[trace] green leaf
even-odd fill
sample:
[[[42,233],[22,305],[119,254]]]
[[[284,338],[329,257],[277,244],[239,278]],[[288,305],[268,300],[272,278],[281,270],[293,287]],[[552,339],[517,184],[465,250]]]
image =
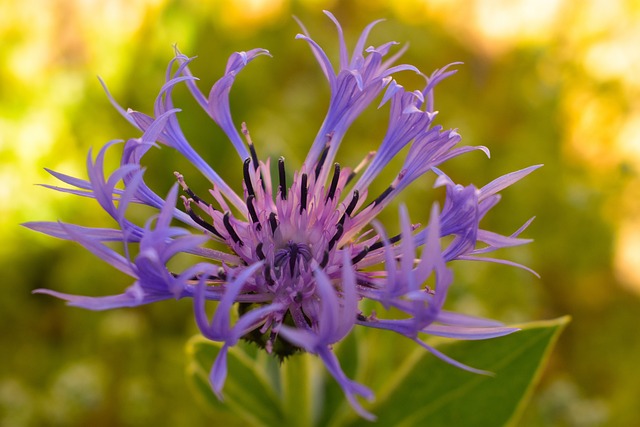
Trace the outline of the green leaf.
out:
[[[507,336],[490,340],[442,342],[436,346],[439,350],[467,365],[493,372],[493,376],[473,374],[445,363],[405,338],[375,330],[360,329],[352,332],[335,350],[347,375],[374,390],[377,399],[365,407],[378,416],[377,425],[410,426],[476,426],[491,427],[514,425],[531,394],[559,334],[570,319],[566,317],[555,320],[522,325],[522,330]],[[188,373],[196,392],[210,409],[216,410],[216,421],[221,411],[230,411],[253,426],[371,426],[369,422],[359,418],[345,400],[341,389],[315,356],[307,354],[290,356],[280,367],[274,358],[246,343],[230,349],[228,357],[228,375],[223,391],[225,402],[220,403],[211,390],[208,380],[209,371],[222,345],[195,336],[188,345],[190,361]]]
[[[378,418],[377,425],[412,426],[474,426],[493,427],[515,425],[541,373],[560,332],[569,321],[568,316],[556,320],[530,323],[522,326],[522,330],[504,337],[479,341],[459,341],[438,345],[439,350],[465,364],[492,372],[493,376],[473,374],[450,365],[421,349],[417,349],[397,368],[395,378],[387,378],[386,387],[376,390],[376,401],[368,407]],[[371,426],[369,422],[350,414],[338,424],[353,426]]]

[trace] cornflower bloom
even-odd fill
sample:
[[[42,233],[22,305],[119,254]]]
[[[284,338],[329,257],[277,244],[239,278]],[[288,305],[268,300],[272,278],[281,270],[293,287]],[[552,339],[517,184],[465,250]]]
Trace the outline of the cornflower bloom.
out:
[[[420,334],[463,339],[482,339],[506,335],[516,330],[496,322],[447,311],[443,307],[454,276],[446,263],[455,260],[479,260],[518,265],[513,262],[485,257],[485,253],[530,242],[518,237],[531,220],[509,237],[479,228],[480,219],[499,201],[498,192],[535,170],[537,165],[500,177],[481,188],[456,184],[437,167],[447,160],[473,150],[489,151],[484,147],[457,146],[461,139],[457,131],[434,124],[433,90],[438,83],[455,72],[448,65],[426,77],[423,90],[407,91],[393,79],[396,72],[420,70],[411,65],[394,65],[405,49],[389,56],[394,41],[364,49],[369,32],[378,21],[366,26],[350,57],[339,24],[332,14],[325,12],[337,28],[339,39],[339,61],[337,69],[301,23],[303,33],[296,36],[308,43],[328,81],[331,93],[328,112],[302,166],[291,175],[286,172],[284,157],[277,160],[277,176],[272,177],[270,160],[260,161],[244,122],[239,132],[231,117],[228,94],[238,73],[256,57],[270,54],[264,48],[235,53],[229,58],[225,73],[204,96],[189,69],[192,60],[177,51],[167,70],[166,81],[155,100],[153,116],[122,108],[106,91],[113,106],[142,133],[140,137],[124,142],[120,167],[105,178],[104,155],[119,142],[106,143],[94,159],[90,151],[87,160],[88,179],[80,179],[53,171],[49,173],[71,187],[49,187],[60,191],[94,198],[117,223],[117,228],[86,227],[62,222],[31,222],[25,226],[59,238],[73,240],[135,280],[122,294],[99,297],[71,295],[45,289],[36,290],[68,301],[69,305],[98,310],[136,306],[173,298],[193,298],[196,324],[206,338],[224,343],[209,376],[214,391],[220,397],[226,376],[228,349],[242,339],[253,342],[281,359],[300,351],[317,354],[343,390],[352,407],[365,418],[375,418],[362,407],[356,396],[372,399],[371,390],[346,377],[332,349],[356,325],[389,330],[407,337],[448,363],[475,372],[483,372],[454,361],[426,343]],[[243,171],[242,194],[237,194],[195,151],[184,136],[172,98],[174,87],[185,84],[199,105],[224,132],[239,155],[238,165]],[[181,173],[165,198],[157,194],[145,182],[141,162],[148,150],[161,145],[177,150],[211,183],[210,195],[201,198],[190,189]],[[427,228],[411,224],[406,207],[399,208],[401,234],[389,237],[376,217],[412,182],[430,172],[436,173],[436,186],[445,187],[446,198],[441,210],[437,203],[432,205]],[[388,129],[376,151],[366,154],[364,160],[353,169],[333,162],[350,124],[381,95],[380,105],[390,104]],[[396,177],[380,195],[370,196],[367,188],[406,145],[409,151]],[[358,310],[359,301],[365,298],[406,313],[401,319],[386,319]],[[141,227],[124,216],[132,203],[149,206],[159,211]],[[166,264],[180,252],[198,256],[200,261],[177,273]],[[205,312],[206,300],[220,301],[211,320]],[[123,251],[116,251],[109,242],[122,242]]]

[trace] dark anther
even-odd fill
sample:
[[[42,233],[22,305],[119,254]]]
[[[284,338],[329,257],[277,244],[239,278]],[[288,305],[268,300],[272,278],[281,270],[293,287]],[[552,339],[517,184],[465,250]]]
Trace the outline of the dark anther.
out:
[[[223,219],[223,223],[226,229],[233,241],[241,246],[243,246],[243,242],[242,241],[232,226],[230,220],[230,213],[228,212],[224,215]]]
[[[391,185],[384,190],[382,194],[375,199],[372,203],[374,205],[376,205],[380,203],[388,196],[390,192],[394,190],[395,186]]]
[[[251,156],[252,161],[254,166],[254,169],[257,170],[259,166],[257,154],[255,150],[255,148],[253,144],[247,127],[245,122],[244,121],[241,125],[241,130],[246,140],[250,150]]]
[[[300,199],[300,213],[301,213],[306,209],[307,205],[307,194],[308,190],[307,185],[307,175],[308,174],[304,173],[301,178]]]
[[[343,225],[345,221],[347,216],[351,217],[351,215],[353,212],[356,206],[359,199],[359,192],[358,190],[354,190],[352,198],[350,202],[340,220],[339,223]]]
[[[379,241],[375,243],[369,248],[369,252],[382,248],[384,246],[384,242],[383,241]],[[394,244],[400,241],[402,236],[401,237],[401,233],[389,239],[389,244]]]
[[[325,268],[329,260],[329,252],[327,251],[325,251],[323,255],[322,261],[321,261],[320,265],[319,265],[321,269]]]
[[[209,275],[211,274],[204,275],[201,273],[199,273],[192,276],[187,280],[192,281],[202,281],[200,280],[210,281],[219,280],[219,277],[215,275]],[[178,274],[171,272],[171,274],[174,278],[178,278],[180,274]]]
[[[255,194],[253,186],[251,180],[251,176],[249,167],[250,167],[251,160],[252,159],[248,158],[244,161],[243,167],[243,171],[244,179],[247,190],[248,195],[250,196],[254,196]]]
[[[249,145],[252,161],[254,165],[255,170],[257,170],[259,167],[259,163],[257,155],[255,148],[253,144],[251,144]]]
[[[271,276],[271,268],[269,264],[268,263],[265,267],[265,271],[264,273],[265,279],[268,285],[271,286],[275,285],[275,283],[272,277]]]
[[[334,168],[334,172],[333,176],[327,196],[327,200],[329,199],[333,199],[335,195],[335,191],[336,191],[340,175],[340,165],[337,163],[335,163]]]
[[[352,171],[348,176],[346,182],[345,181],[345,186],[349,184],[357,174],[355,171]]]
[[[341,224],[337,224],[336,228],[338,229],[328,244],[328,250],[331,250],[341,237],[343,233],[344,230],[342,225]]]
[[[288,262],[290,273],[293,278],[296,271],[296,263],[300,270],[303,261],[306,266],[312,258],[311,250],[307,244],[290,241],[285,245],[275,251],[273,263],[277,275],[281,276],[282,267]]]
[[[345,185],[348,185],[357,175],[371,160],[375,155],[375,151],[371,151],[365,157],[353,170],[349,175],[347,178]]]
[[[316,180],[320,173],[327,156],[329,149],[331,140],[333,136],[333,132],[327,135],[328,139],[322,151],[319,159],[315,169],[315,179],[316,177]]]
[[[351,263],[354,265],[361,261],[361,260],[365,258],[365,256],[369,253],[370,249],[368,246],[365,246],[363,250],[354,257],[351,259]]]
[[[278,161],[279,177],[279,187],[282,200],[286,200],[287,196],[286,177],[285,168],[284,157],[280,157]]]
[[[260,260],[264,260],[266,258],[264,253],[263,250],[263,244],[261,241],[256,247],[256,254]]]
[[[360,191],[356,190],[353,192],[353,196],[352,199],[345,212],[347,215],[351,216],[352,213],[356,206],[359,199],[359,192]]]
[[[173,172],[176,177],[183,190],[190,198],[199,203],[201,203],[205,205],[210,205],[202,199],[193,192],[187,185],[185,181],[183,176],[179,173],[177,172]]]
[[[289,251],[289,261],[290,273],[292,277],[294,274],[295,269],[295,265],[297,261],[298,253],[298,245],[294,243],[288,245]]]
[[[358,321],[366,322],[368,320],[367,317],[360,313],[358,313],[357,316],[356,315]]]
[[[227,277],[226,273],[222,267],[221,266],[218,270],[218,275],[217,273],[218,278],[224,281]]]
[[[303,296],[301,292],[299,290],[294,297],[293,300],[294,302],[298,303],[302,302],[303,298]]]
[[[251,219],[256,225],[256,227],[258,231],[262,229],[262,227],[257,216],[257,212],[256,212],[254,204],[255,196],[251,195],[250,195],[247,200],[247,206]]]
[[[208,223],[194,212],[189,205],[190,204],[185,204],[185,209],[187,213],[196,223],[212,233],[213,234],[223,239],[223,237],[216,229],[213,225]]]
[[[357,280],[356,281],[357,285],[366,287],[371,288],[377,288],[376,284],[373,282],[369,280],[362,278],[357,278]]]
[[[188,195],[191,198],[195,201],[199,203],[201,203],[205,205],[210,205],[198,196],[188,187],[187,186],[184,190]]]
[[[269,216],[269,221],[272,232],[273,233],[275,234],[276,228],[277,230],[278,225],[276,217],[276,214],[272,212]]]

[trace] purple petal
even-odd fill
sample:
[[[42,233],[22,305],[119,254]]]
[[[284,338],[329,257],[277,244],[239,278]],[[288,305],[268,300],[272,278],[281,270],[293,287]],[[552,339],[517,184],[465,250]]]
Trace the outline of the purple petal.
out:
[[[92,191],[92,187],[89,181],[77,178],[51,170],[52,169],[45,168],[46,171],[61,181],[65,183],[73,186],[79,188]]]
[[[227,374],[227,359],[228,347],[226,342],[220,350],[212,367],[209,378],[214,392],[219,400],[223,401],[222,390]]]
[[[316,282],[316,292],[320,301],[321,311],[318,321],[319,327],[318,343],[326,345],[331,344],[342,337],[335,337],[335,333],[339,328],[339,324],[340,309],[338,299],[333,287],[326,273],[320,269],[315,269],[314,274]]]
[[[330,61],[326,55],[323,49],[313,40],[309,36],[301,34],[296,35],[296,39],[304,40],[310,45],[311,49],[328,81],[329,81],[330,87],[334,87],[336,78]]]
[[[488,248],[474,251],[474,253],[482,253],[495,250],[501,248],[517,246],[529,243],[533,241],[532,239],[527,239],[517,238],[505,236],[492,232],[485,230],[478,230],[477,239],[478,240],[490,246]]]
[[[341,25],[335,17],[331,12],[325,10],[324,12],[332,21],[335,25],[338,33],[339,47],[340,68],[343,69],[348,67],[348,54],[343,32]]]
[[[523,178],[535,170],[543,166],[542,164],[528,167],[521,170],[509,173],[498,178],[486,185],[480,189],[480,200],[497,193],[503,189],[509,186]]]
[[[122,294],[110,296],[94,297],[75,295],[58,292],[47,289],[38,289],[33,291],[34,293],[50,295],[67,301],[69,306],[78,307],[95,311],[99,311],[125,307],[136,307],[142,305],[160,301],[168,299],[172,297],[171,295],[144,295],[142,298],[136,297],[134,290],[132,289]]]
[[[464,364],[453,359],[429,345],[418,339],[413,340],[440,359],[452,365],[464,370],[477,374],[492,376],[494,375],[492,372],[484,370],[477,369]]]
[[[257,262],[247,267],[231,282],[226,285],[226,291],[224,296],[220,302],[217,308],[211,323],[210,331],[217,336],[227,336],[231,330],[230,321],[230,313],[232,306],[235,301],[237,296],[242,290],[247,279],[253,275],[258,269],[262,267],[263,262]]]
[[[93,239],[87,236],[80,234],[78,228],[66,227],[65,224],[60,223],[60,227],[69,235],[71,239],[79,243],[95,255],[119,270],[133,277],[137,277],[129,261],[121,255],[110,248],[104,245],[98,240]]]
[[[403,204],[400,208],[400,216],[402,237],[400,243],[400,274],[406,282],[405,292],[414,291],[419,284],[417,284],[413,269],[414,261],[416,257],[415,253],[414,240],[412,234],[411,224],[408,215],[407,206]]]
[[[67,229],[73,229],[75,234],[80,234],[89,239],[100,241],[123,241],[123,234],[122,230],[117,229],[101,228],[85,227],[73,224],[58,222],[28,222],[21,224],[30,229],[58,238],[68,240],[73,240],[72,236],[68,234]],[[141,236],[130,236],[128,241],[137,241]]]
[[[384,21],[384,19],[379,19],[368,24],[362,32],[358,40],[352,55],[351,63],[349,68],[356,68],[358,60],[362,57],[363,51],[365,44],[370,32],[373,28],[377,24]]]
[[[232,143],[243,161],[250,156],[245,145],[238,131],[235,127],[232,120],[229,102],[229,94],[237,74],[250,62],[259,55],[270,55],[268,51],[264,49],[254,49],[248,52],[235,52],[228,60],[226,71],[224,76],[215,83],[211,89],[207,101],[207,111],[212,118],[225,133]]]
[[[356,289],[356,279],[355,274],[348,251],[343,251],[342,287],[343,303],[340,318],[340,322],[336,335],[341,339],[345,337],[351,330],[355,324],[356,315],[358,311],[358,297]]]
[[[347,378],[340,366],[339,362],[334,353],[327,348],[322,348],[318,353],[328,371],[338,383],[343,390],[348,401],[353,409],[362,417],[370,421],[375,421],[376,417],[362,407],[356,398],[356,395],[360,395],[369,400],[372,400],[374,396],[372,391],[366,387],[358,383]]]
[[[494,320],[473,316],[442,310],[439,314],[437,320],[440,323],[455,326],[478,328],[487,327],[499,327],[504,325],[502,323]]]
[[[422,332],[427,333],[431,335],[450,338],[468,340],[478,340],[494,338],[510,334],[519,330],[518,328],[502,327],[495,327],[475,328],[455,326],[441,325],[432,324],[423,329]]]
[[[462,260],[490,262],[494,263],[507,265],[519,268],[527,271],[539,278],[541,277],[536,271],[528,267],[518,263],[506,260],[501,259],[484,257],[470,256],[461,256],[456,259]]]
[[[114,108],[128,121],[135,127],[140,128],[134,120],[130,117],[125,109],[117,103],[111,94],[107,87],[106,83],[99,77],[97,77],[106,94],[108,99]]]

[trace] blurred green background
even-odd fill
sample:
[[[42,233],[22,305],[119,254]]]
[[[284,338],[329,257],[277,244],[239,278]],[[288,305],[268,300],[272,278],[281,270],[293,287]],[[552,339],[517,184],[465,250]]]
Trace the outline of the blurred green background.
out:
[[[640,426],[637,398],[640,394],[640,343],[637,330],[640,323],[640,48],[640,7],[637,1],[503,0],[332,0],[183,0],[25,0],[0,0],[0,285],[0,426],[113,426],[222,424],[225,414],[212,418],[195,403],[184,378],[184,343],[196,331],[189,301],[169,301],[144,308],[97,313],[66,307],[59,300],[29,293],[40,286],[66,292],[99,295],[117,293],[129,285],[129,280],[74,244],[44,237],[17,226],[24,221],[59,219],[89,225],[112,225],[94,202],[48,191],[33,183],[55,183],[43,167],[85,177],[84,160],[90,146],[95,150],[108,140],[139,136],[110,106],[96,78],[102,76],[121,105],[150,113],[175,42],[186,55],[198,57],[192,68],[205,92],[222,73],[229,53],[259,47],[270,49],[275,58],[259,58],[241,74],[231,94],[235,122],[247,121],[261,156],[286,156],[290,168],[299,165],[325,114],[329,89],[305,43],[293,39],[299,28],[291,16],[296,14],[334,58],[338,48],[333,26],[320,10],[331,9],[342,23],[351,47],[362,28],[373,19],[388,18],[372,32],[371,44],[394,40],[411,45],[403,60],[427,73],[448,63],[462,60],[459,73],[436,88],[436,105],[443,125],[458,128],[466,144],[488,146],[493,154],[490,161],[478,153],[448,163],[444,168],[456,181],[481,185],[504,173],[542,162],[546,166],[504,193],[504,199],[484,221],[485,228],[509,234],[533,214],[538,218],[525,234],[536,242],[500,254],[533,267],[543,277],[539,280],[525,272],[502,266],[464,263],[456,266],[457,282],[450,307],[512,323],[570,314],[574,319],[563,335],[520,425],[527,426]],[[176,102],[186,111],[178,116],[195,146],[236,189],[241,175],[240,160],[182,88],[176,92]],[[339,159],[353,166],[382,139],[387,108],[367,111],[349,133]],[[162,195],[172,183],[174,170],[181,170],[203,193],[206,189],[186,163],[166,149],[151,154],[154,166],[147,177]],[[426,223],[433,192],[429,179],[413,185],[403,199],[411,209],[413,222]],[[408,72],[398,77],[409,89],[417,88],[421,81]],[[397,210],[390,209],[382,219],[394,230]]]

